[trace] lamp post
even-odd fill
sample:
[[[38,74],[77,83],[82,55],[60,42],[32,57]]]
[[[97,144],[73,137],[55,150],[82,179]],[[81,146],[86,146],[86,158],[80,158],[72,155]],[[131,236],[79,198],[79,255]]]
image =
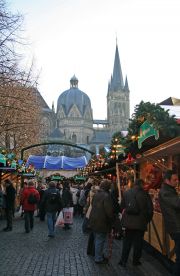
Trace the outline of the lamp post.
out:
[[[123,145],[119,144],[119,140],[120,139],[116,138],[115,137],[113,146],[113,150],[112,152],[114,153],[115,159],[116,170],[117,184],[119,196],[119,202],[121,202],[121,192],[120,181],[119,168],[117,160],[118,160],[118,156],[119,154],[122,150],[121,151],[122,146]]]

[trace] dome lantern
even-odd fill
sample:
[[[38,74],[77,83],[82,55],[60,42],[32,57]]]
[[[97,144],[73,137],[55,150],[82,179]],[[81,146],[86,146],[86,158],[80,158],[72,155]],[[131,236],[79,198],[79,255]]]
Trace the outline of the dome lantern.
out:
[[[75,75],[70,79],[70,87],[73,88],[78,88],[78,80]]]

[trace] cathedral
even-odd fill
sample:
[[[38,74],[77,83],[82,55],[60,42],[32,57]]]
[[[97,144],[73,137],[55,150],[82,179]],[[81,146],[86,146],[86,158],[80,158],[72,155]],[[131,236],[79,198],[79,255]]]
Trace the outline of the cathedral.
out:
[[[56,142],[57,141],[67,141],[65,142],[76,144],[99,154],[100,150],[104,149],[108,151],[111,141],[112,136],[115,132],[122,131],[126,131],[128,127],[130,112],[130,106],[129,95],[130,93],[128,84],[127,75],[124,82],[121,66],[118,47],[116,43],[113,73],[108,84],[107,97],[107,120],[97,120],[93,119],[93,115],[90,98],[87,94],[79,89],[78,84],[78,78],[74,75],[70,80],[70,88],[60,94],[57,103],[57,108],[55,112],[54,103],[51,110],[47,105],[43,108],[42,126],[43,124],[43,134],[42,136],[43,140]],[[56,150],[58,155],[66,155],[63,150],[55,147],[54,145],[48,147],[49,154],[52,154]]]

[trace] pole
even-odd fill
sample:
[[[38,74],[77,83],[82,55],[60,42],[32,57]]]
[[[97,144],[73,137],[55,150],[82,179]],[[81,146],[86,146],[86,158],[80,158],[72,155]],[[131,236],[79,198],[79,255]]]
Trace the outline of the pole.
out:
[[[119,195],[119,202],[121,202],[121,193],[120,180],[119,168],[118,164],[119,165],[116,161],[116,168],[117,182],[118,189]]]

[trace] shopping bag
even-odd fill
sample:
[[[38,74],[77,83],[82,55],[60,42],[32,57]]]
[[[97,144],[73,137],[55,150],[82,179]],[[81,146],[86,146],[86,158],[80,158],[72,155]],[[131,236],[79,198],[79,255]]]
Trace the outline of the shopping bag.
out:
[[[64,227],[64,221],[63,212],[61,211],[58,216],[55,224],[56,227]]]
[[[21,205],[17,207],[17,211],[20,216],[23,210],[22,209],[22,205]]]
[[[69,207],[71,208],[63,208],[64,222],[66,224],[73,224],[73,207]]]

